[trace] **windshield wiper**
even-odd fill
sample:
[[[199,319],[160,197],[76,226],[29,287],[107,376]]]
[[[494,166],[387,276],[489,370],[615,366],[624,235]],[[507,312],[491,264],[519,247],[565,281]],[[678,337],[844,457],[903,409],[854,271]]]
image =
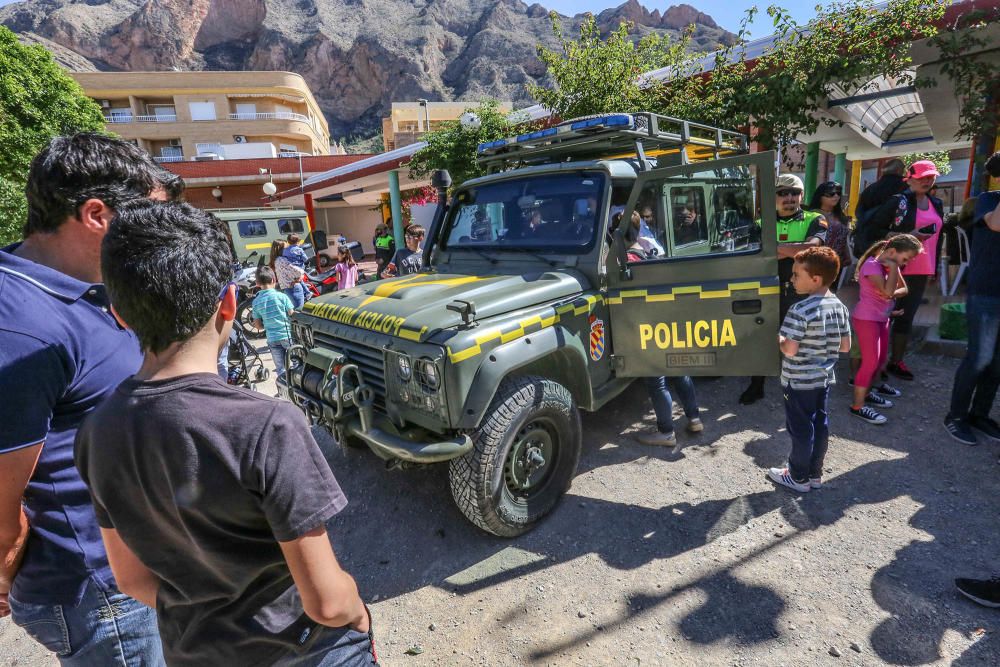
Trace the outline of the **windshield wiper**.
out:
[[[548,264],[553,267],[559,266],[559,262],[546,257],[538,253],[526,250],[521,249],[517,249],[516,252],[524,253],[542,261]]]
[[[453,250],[467,250],[472,252],[478,255],[489,262],[494,265],[498,263],[499,259],[495,257],[490,255],[483,251],[472,247],[466,246],[458,246]]]

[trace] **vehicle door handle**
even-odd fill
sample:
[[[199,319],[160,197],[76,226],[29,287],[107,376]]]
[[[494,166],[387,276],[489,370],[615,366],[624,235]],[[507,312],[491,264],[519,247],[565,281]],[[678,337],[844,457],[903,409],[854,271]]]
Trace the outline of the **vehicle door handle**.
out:
[[[762,301],[759,299],[752,299],[750,300],[737,300],[732,303],[732,312],[738,315],[760,313],[762,308]]]

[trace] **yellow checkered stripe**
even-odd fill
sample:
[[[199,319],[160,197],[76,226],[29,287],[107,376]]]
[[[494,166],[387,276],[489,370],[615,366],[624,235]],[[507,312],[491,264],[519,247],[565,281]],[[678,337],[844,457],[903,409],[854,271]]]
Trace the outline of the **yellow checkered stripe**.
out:
[[[780,285],[776,276],[773,280],[761,281],[733,282],[718,288],[707,288],[703,285],[678,286],[662,293],[647,289],[623,290],[607,298],[608,305],[621,305],[625,300],[640,299],[647,303],[665,302],[674,301],[681,297],[688,297],[702,299],[727,298],[732,297],[734,292],[756,291],[760,295],[775,295],[780,294]]]
[[[409,328],[405,324],[400,327],[398,333],[398,337],[415,342],[420,342],[427,331],[429,327],[425,326],[419,329]]]
[[[454,350],[450,347],[446,348],[451,363],[458,363],[476,357],[484,351],[484,347],[496,341],[503,344],[513,341],[555,325],[565,317],[587,315],[594,310],[596,306],[604,301],[603,295],[588,295],[564,304],[557,306],[544,315],[535,315],[503,328],[495,328],[484,332],[475,338],[473,344],[463,349]]]

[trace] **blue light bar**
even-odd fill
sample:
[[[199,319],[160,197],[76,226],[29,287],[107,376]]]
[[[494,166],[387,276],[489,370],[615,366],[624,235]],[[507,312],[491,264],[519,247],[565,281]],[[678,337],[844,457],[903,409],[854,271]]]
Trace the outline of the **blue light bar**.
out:
[[[502,139],[494,141],[482,143],[477,146],[477,151],[481,153],[494,148],[498,148],[506,145],[508,141],[507,139]]]
[[[541,130],[517,136],[516,141],[518,143],[533,141],[542,138],[554,135],[557,133],[557,128],[550,128]]]
[[[570,125],[571,130],[573,131],[596,127],[607,127],[628,126],[632,126],[632,120],[630,116],[621,114],[598,117],[576,122]]]

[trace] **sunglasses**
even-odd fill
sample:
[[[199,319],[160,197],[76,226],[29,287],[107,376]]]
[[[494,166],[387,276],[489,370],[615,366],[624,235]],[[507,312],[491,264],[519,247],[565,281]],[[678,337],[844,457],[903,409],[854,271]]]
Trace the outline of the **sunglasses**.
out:
[[[775,191],[778,197],[782,197],[800,195],[803,191],[796,189],[783,189]]]
[[[822,194],[822,196],[828,197],[832,197],[837,196],[837,197],[842,196],[842,193],[838,191],[833,191],[831,192],[827,192]]]
[[[409,233],[405,235],[407,238],[418,239],[424,238],[424,234],[409,234]]]
[[[224,299],[230,287],[237,284],[233,281],[229,281],[222,287],[216,299],[220,301]]]

